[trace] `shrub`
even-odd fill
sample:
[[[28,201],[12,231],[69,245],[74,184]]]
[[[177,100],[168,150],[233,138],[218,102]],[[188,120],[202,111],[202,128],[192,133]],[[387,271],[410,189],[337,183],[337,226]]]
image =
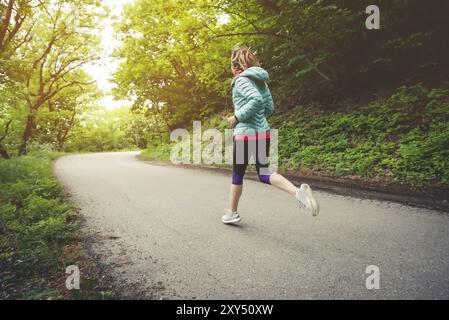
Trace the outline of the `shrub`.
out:
[[[71,205],[63,202],[63,189],[52,175],[51,166],[51,159],[58,155],[47,150],[27,156],[5,160],[0,160],[0,286],[3,292],[8,287],[27,282],[32,283],[39,273],[45,270],[47,272],[57,267],[60,262],[58,258],[61,254],[62,245],[70,238],[77,225],[69,220],[75,212],[75,208]]]
[[[364,106],[342,103],[336,111],[325,113],[313,113],[303,107],[297,108],[294,113],[276,115],[271,121],[272,127],[280,130],[279,152],[281,168],[297,169],[302,166],[321,174],[340,176],[357,176],[363,179],[406,183],[420,188],[431,183],[449,184],[449,90],[443,88],[429,89],[421,85],[402,87],[386,99],[378,99]]]

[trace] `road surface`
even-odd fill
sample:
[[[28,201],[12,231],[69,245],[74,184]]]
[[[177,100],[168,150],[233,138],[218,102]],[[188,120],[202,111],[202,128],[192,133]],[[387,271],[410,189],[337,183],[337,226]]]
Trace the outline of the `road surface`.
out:
[[[172,166],[154,165],[138,160],[135,152],[121,153],[83,154],[60,158],[55,164],[56,175],[63,183],[72,200],[81,208],[81,213],[86,219],[85,228],[96,235],[92,245],[101,256],[102,262],[113,266],[113,278],[124,287],[142,289],[147,298],[190,299],[419,299],[449,299],[449,216],[440,212],[403,206],[399,204],[352,198],[317,192],[321,207],[320,215],[315,218],[300,210],[296,202],[286,194],[271,187],[251,180],[245,180],[240,210],[243,220],[240,226],[226,226],[221,223],[220,218],[227,203],[230,178],[222,173]],[[367,290],[366,280],[371,275],[365,272],[369,265],[378,266],[380,274],[380,289]]]

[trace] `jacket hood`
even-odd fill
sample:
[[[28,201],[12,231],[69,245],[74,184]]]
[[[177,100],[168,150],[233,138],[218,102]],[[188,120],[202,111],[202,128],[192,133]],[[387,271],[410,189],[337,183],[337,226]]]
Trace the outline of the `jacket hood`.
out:
[[[269,76],[268,72],[264,69],[260,67],[250,67],[233,79],[233,84],[237,78],[240,77],[247,77],[256,80],[263,81],[265,82],[269,80]]]

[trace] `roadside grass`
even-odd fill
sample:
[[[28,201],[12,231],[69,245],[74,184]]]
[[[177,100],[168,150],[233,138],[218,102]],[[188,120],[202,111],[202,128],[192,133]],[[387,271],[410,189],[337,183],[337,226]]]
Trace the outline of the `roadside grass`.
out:
[[[166,143],[168,144],[151,145],[140,153],[140,157],[145,160],[158,160],[169,161],[170,159],[170,154],[172,146],[173,145]]]
[[[432,185],[449,185],[449,89],[430,89],[418,85],[411,87],[402,87],[387,99],[378,99],[366,105],[361,106],[350,102],[343,102],[334,112],[319,112],[301,107],[291,113],[277,116],[272,119],[272,126],[279,129],[279,160],[281,168],[292,170],[303,170],[327,176],[349,178],[372,182],[399,183],[415,188],[421,188]]]
[[[85,264],[86,254],[83,250],[83,239],[79,232],[79,221],[76,207],[72,204],[64,201],[64,192],[62,187],[54,177],[52,170],[52,161],[65,154],[43,150],[33,152],[29,155],[0,161],[0,299],[100,299],[105,297],[105,293],[96,292],[95,279],[91,279],[85,274],[86,281],[82,281],[80,290],[76,292],[68,292],[65,287],[65,267],[72,264],[81,265]],[[108,293],[106,297],[112,296]]]

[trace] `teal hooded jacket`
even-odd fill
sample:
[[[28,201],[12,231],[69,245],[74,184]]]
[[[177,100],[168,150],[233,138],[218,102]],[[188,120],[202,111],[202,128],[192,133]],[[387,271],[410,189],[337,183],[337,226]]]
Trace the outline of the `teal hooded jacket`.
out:
[[[231,86],[235,115],[239,122],[234,129],[234,135],[250,135],[269,131],[270,129],[267,119],[274,111],[274,102],[270,91],[266,82],[270,79],[267,71],[259,67],[250,67],[233,79]]]

